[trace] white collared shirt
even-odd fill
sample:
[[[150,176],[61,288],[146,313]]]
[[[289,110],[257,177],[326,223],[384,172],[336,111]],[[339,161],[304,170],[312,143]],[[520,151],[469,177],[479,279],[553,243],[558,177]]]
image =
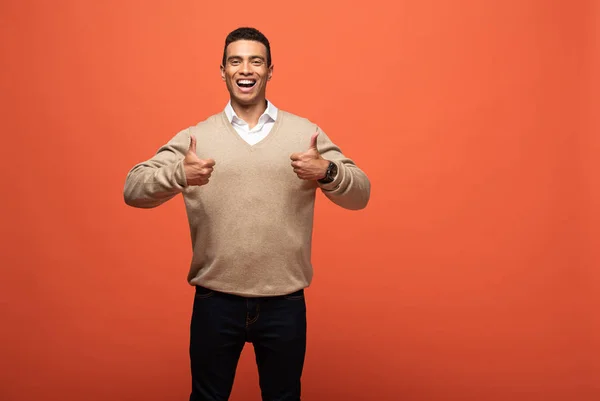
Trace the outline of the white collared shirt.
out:
[[[230,101],[225,108],[225,112],[228,119],[236,131],[248,144],[253,145],[263,140],[268,135],[276,121],[278,110],[271,102],[267,101],[267,107],[264,113],[260,117],[257,124],[254,128],[249,129],[249,125],[243,120],[237,116],[231,105]]]

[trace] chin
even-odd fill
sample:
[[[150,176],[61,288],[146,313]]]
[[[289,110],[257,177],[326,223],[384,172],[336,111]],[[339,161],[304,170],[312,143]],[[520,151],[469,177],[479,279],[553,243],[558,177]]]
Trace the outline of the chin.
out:
[[[243,96],[233,95],[232,98],[236,103],[243,105],[253,105],[258,103],[264,101],[264,99],[257,95],[247,96]]]

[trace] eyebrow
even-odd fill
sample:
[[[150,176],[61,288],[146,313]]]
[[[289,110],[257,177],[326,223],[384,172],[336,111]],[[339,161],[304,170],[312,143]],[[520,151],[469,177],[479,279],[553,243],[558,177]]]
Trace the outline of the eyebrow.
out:
[[[252,55],[247,57],[250,59],[259,59],[264,61],[266,59],[262,56],[256,55]],[[228,57],[227,60],[238,59],[243,59],[243,57],[241,56],[234,55]]]

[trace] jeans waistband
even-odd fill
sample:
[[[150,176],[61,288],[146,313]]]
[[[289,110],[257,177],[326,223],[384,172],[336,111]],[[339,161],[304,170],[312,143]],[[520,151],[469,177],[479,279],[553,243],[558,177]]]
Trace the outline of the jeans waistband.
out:
[[[199,285],[195,285],[195,289],[196,293],[200,292],[203,293],[214,292],[214,293],[230,297],[242,299],[280,299],[285,297],[296,296],[300,296],[304,295],[304,288],[291,293],[281,295],[267,296],[242,296],[225,292],[223,292],[207,288]]]

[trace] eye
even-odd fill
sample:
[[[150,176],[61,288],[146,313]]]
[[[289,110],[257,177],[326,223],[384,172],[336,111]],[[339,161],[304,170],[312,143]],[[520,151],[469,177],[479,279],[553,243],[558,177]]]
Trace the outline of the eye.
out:
[[[253,65],[258,66],[262,65],[263,63],[263,61],[259,59],[253,60]]]
[[[237,65],[241,62],[238,60],[231,60],[230,63],[230,65]]]

